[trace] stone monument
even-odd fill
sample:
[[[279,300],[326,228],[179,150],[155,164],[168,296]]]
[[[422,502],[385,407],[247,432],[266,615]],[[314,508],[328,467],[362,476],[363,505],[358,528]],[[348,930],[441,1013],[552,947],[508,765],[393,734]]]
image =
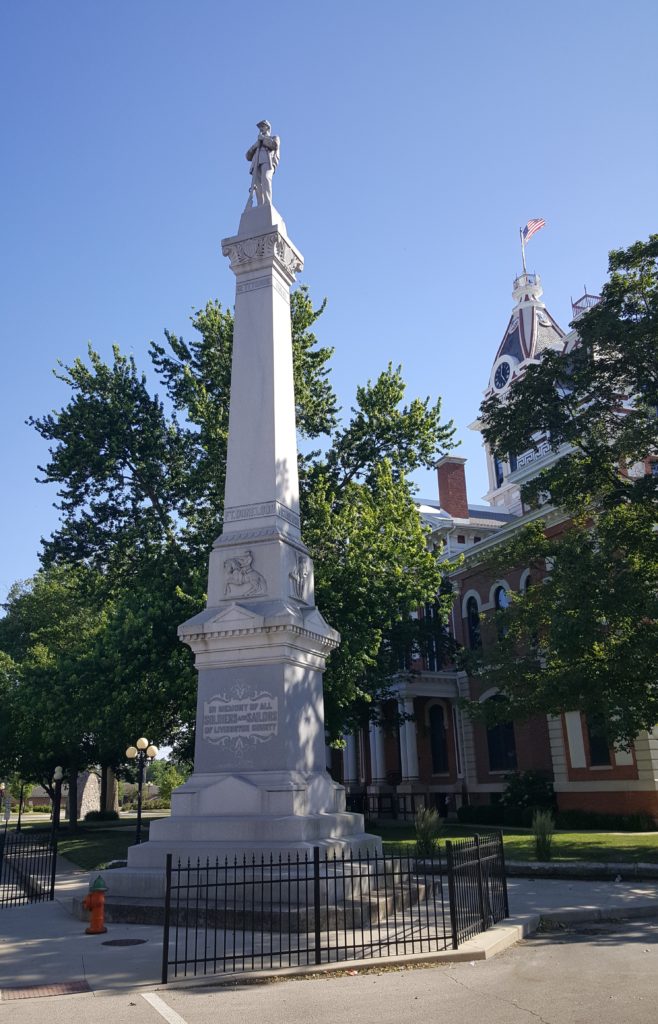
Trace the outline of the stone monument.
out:
[[[173,794],[171,818],[152,822],[149,842],[129,849],[127,869],[112,872],[112,892],[134,893],[137,874],[161,872],[168,852],[181,859],[266,853],[285,856],[320,846],[328,850],[380,848],[380,839],[364,834],[363,816],[345,812],[345,792],[326,772],[322,677],[326,658],[340,639],[315,607],[313,562],[301,538],[289,291],[304,260],[288,237],[285,223],[272,203],[272,179],[281,147],[268,122],[260,122],[257,142],[247,152],[253,181],[237,235],[222,240],[222,250],[237,278],[223,531],[210,554],[207,608],[179,627],[179,637],[193,649],[199,674],[194,774]]]

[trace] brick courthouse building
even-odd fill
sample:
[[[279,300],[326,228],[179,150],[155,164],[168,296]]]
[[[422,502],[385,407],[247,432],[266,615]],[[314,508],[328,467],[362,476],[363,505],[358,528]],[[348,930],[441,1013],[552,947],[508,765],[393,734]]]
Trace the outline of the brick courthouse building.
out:
[[[500,696],[453,667],[440,664],[431,652],[426,658],[416,657],[394,685],[395,698],[382,707],[382,722],[347,738],[342,757],[334,760],[334,774],[344,782],[355,809],[368,799],[371,812],[387,816],[409,816],[422,802],[437,806],[442,813],[454,812],[464,803],[479,805],[495,802],[505,788],[505,777],[511,770],[542,770],[553,782],[559,810],[581,810],[620,814],[646,814],[658,820],[658,731],[640,734],[630,752],[609,747],[587,718],[575,708],[561,715],[487,727],[468,718],[458,707],[459,697],[495,701]],[[536,448],[500,461],[485,447],[490,482],[484,505],[469,504],[463,459],[447,455],[438,464],[438,500],[419,503],[419,511],[430,530],[430,543],[448,559],[462,553],[464,562],[452,578],[455,594],[449,629],[458,644],[469,649],[480,644],[480,616],[506,605],[509,591],[523,592],[532,581],[528,567],[519,566],[506,579],[492,579],[482,564],[488,550],[534,518],[541,517],[549,534],[556,535],[568,528],[567,515],[547,505],[539,510],[524,509],[520,490],[523,482],[561,456],[540,441]],[[494,359],[485,396],[505,393],[529,364],[536,362],[547,348],[568,353],[579,340],[575,329],[566,335],[541,302],[542,288],[539,275],[524,273],[514,281],[514,307]],[[573,306],[574,319],[598,300],[587,294]],[[433,615],[431,605],[417,612],[420,617]],[[394,703],[406,717],[398,726]]]

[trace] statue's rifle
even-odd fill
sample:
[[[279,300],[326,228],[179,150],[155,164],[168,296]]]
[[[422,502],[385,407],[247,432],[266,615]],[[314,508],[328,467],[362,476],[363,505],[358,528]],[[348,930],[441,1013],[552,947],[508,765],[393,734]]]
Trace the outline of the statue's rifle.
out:
[[[250,208],[252,199],[255,189],[255,182],[259,164],[258,161],[260,150],[262,146],[260,138],[257,143],[257,147],[252,159],[252,165],[255,169],[252,173],[252,180],[248,195],[247,203],[245,209]]]

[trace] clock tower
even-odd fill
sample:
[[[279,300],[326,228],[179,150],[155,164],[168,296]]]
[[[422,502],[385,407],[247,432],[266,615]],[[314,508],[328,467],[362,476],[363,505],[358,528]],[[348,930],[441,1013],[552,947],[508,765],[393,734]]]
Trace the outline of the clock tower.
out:
[[[512,294],[515,302],[509,322],[497,350],[484,394],[485,399],[497,394],[503,400],[508,390],[530,365],[539,362],[544,351],[549,349],[563,351],[565,334],[541,301],[543,291],[539,274],[523,272],[515,279]],[[506,460],[497,459],[485,444],[489,477],[489,489],[483,500],[510,513],[521,514],[520,483],[526,474],[522,472],[521,453],[509,453]],[[471,427],[479,430],[481,425],[477,420]]]

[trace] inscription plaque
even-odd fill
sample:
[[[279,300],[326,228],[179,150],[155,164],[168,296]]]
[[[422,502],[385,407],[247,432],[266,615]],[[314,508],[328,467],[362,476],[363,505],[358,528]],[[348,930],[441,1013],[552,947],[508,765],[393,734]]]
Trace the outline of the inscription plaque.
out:
[[[241,687],[237,687],[225,694],[217,694],[204,703],[203,728],[203,739],[208,742],[239,751],[247,746],[266,742],[278,734],[278,698],[267,691],[256,691]]]

